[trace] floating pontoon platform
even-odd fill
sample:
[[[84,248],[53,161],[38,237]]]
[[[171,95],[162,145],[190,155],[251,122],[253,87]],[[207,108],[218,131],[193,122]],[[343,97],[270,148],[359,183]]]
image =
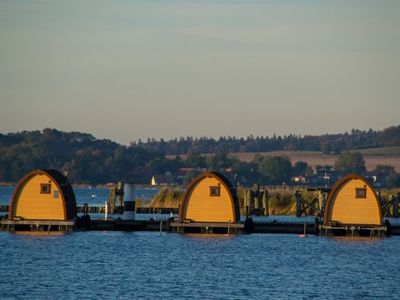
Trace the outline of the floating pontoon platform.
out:
[[[210,222],[191,222],[189,223],[175,222],[170,223],[171,231],[179,233],[217,233],[236,234],[244,232],[245,227],[243,223],[232,223]]]
[[[75,223],[74,221],[50,220],[27,220],[21,219],[23,220],[2,220],[0,223],[2,230],[15,231],[44,231],[42,232],[49,231],[71,231],[74,229]]]
[[[337,235],[342,236],[362,236],[381,237],[386,235],[388,228],[385,226],[379,226],[357,225],[320,225],[320,235],[327,236]]]

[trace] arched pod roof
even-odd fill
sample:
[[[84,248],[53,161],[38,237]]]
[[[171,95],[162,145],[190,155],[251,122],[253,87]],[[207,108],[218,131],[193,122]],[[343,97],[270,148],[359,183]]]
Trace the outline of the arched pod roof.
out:
[[[382,212],[381,205],[377,196],[376,192],[371,184],[363,177],[357,174],[348,174],[336,182],[329,195],[325,206],[324,221],[324,225],[328,225],[328,223],[336,220],[332,220],[332,216],[336,201],[343,192],[344,187],[352,181],[358,181],[362,182],[363,186],[366,187],[366,192],[368,192],[368,199],[374,204],[375,209],[370,213],[375,213],[378,220],[377,224],[361,223],[367,225],[378,225],[382,224]],[[342,199],[349,198],[349,200],[357,199],[355,190],[352,195],[347,195]],[[362,199],[360,199],[359,205],[355,206],[355,209],[362,207],[364,204]],[[352,214],[357,215],[357,211],[346,212]],[[370,197],[369,193],[373,192]],[[356,190],[359,188],[354,186]]]
[[[12,195],[9,210],[9,219],[13,219],[15,217],[15,213],[19,196],[25,185],[29,180],[35,176],[40,175],[44,175],[48,177],[57,187],[60,192],[60,196],[64,210],[64,220],[68,220],[73,219],[76,215],[77,210],[76,205],[76,201],[74,193],[72,188],[67,178],[56,170],[52,169],[34,169],[22,178],[18,183]]]
[[[239,203],[237,195],[236,190],[229,180],[225,176],[218,172],[212,171],[208,171],[210,172],[205,172],[194,178],[188,186],[184,194],[183,199],[180,206],[179,213],[179,221],[182,222],[186,219],[186,213],[192,193],[196,188],[199,183],[203,180],[207,178],[213,178],[217,180],[224,187],[228,194],[232,211],[233,218],[232,222],[238,222],[240,219],[240,210]]]

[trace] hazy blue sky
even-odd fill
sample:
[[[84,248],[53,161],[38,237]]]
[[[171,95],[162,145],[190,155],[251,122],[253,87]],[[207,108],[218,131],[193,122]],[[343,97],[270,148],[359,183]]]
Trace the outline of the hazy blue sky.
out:
[[[299,1],[248,1],[168,1],[134,0],[94,1],[30,1],[0,0],[0,132],[53,128],[89,132],[100,138],[108,138],[124,143],[146,137],[212,136],[231,135],[313,134],[342,132],[353,129],[380,129],[400,123],[400,1]]]

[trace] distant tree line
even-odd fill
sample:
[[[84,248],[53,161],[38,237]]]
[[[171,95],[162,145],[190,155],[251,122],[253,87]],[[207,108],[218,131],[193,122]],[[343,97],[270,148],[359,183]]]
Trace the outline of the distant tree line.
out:
[[[133,143],[129,146],[124,146],[105,139],[96,139],[91,134],[76,132],[64,132],[54,129],[45,129],[41,131],[25,131],[17,133],[0,134],[0,182],[17,182],[30,170],[34,168],[53,168],[67,172],[71,183],[78,183],[99,184],[121,180],[139,183],[149,183],[152,175],[169,173],[173,175],[183,168],[190,170],[184,175],[183,184],[185,184],[195,176],[198,171],[203,169],[214,170],[229,173],[233,180],[243,185],[251,185],[255,183],[266,185],[273,185],[290,184],[293,175],[311,176],[314,170],[304,162],[297,162],[293,165],[287,157],[265,157],[258,155],[250,162],[242,162],[227,155],[234,148],[235,141],[241,143],[253,151],[261,151],[261,140],[267,141],[274,147],[278,147],[271,140],[279,141],[281,147],[290,140],[306,143],[304,138],[297,137],[269,138],[256,138],[250,137],[246,139],[226,138],[221,138],[217,140],[207,139],[213,146],[206,147],[206,139],[193,139],[189,138],[170,142],[150,140],[146,143]],[[344,174],[351,172],[361,173],[365,172],[365,163],[360,153],[344,151],[339,157],[334,166],[337,171]],[[399,176],[392,166],[378,166],[376,172],[382,175],[385,179],[385,186],[400,186]],[[396,145],[395,132],[399,132],[399,127],[372,133],[379,137],[379,146]],[[179,155],[172,159],[166,158],[168,146],[181,144],[187,146],[186,158],[182,159]],[[371,133],[365,132],[353,131],[350,135],[341,135],[344,140],[353,140],[352,147],[356,147],[355,141],[357,136]],[[212,150],[214,155],[203,155]],[[157,148],[158,143],[164,145]],[[225,149],[226,144],[230,145]],[[309,150],[318,150],[313,148]]]
[[[353,129],[350,133],[336,134],[329,134],[316,136],[308,135],[303,136],[297,135],[286,135],[282,137],[274,135],[272,137],[256,136],[251,135],[245,138],[240,138],[228,136],[217,139],[204,137],[197,138],[189,137],[185,137],[177,138],[166,141],[163,139],[158,140],[149,138],[144,142],[140,140],[131,144],[149,150],[158,151],[168,155],[177,155],[191,153],[214,153],[221,150],[229,153],[236,152],[266,152],[286,150],[287,151],[321,151],[326,154],[338,154],[344,151],[366,148],[371,148],[393,146],[400,146],[400,125],[378,131],[370,130],[364,131]]]
[[[0,135],[0,181],[7,182],[16,182],[29,170],[36,168],[53,168],[67,171],[69,178],[78,183],[104,183],[128,178],[147,165],[164,156],[160,153],[138,147],[129,147],[123,146],[109,140],[100,140],[95,138],[90,134],[75,132],[66,133],[55,129],[45,129],[41,131],[26,131],[4,135]]]

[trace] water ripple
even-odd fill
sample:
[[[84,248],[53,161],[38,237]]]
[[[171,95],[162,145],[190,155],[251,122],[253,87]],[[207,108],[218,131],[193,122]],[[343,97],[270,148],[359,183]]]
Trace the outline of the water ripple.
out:
[[[310,236],[306,239],[300,239],[295,235],[244,235],[236,237],[204,238],[165,233],[161,236],[157,233],[85,232],[53,236],[16,235],[2,232],[0,236],[1,249],[0,278],[0,298],[19,299],[105,299],[152,299],[156,298],[195,299],[354,299],[378,298],[395,299],[400,295],[400,289],[397,279],[400,269],[397,261],[400,237],[380,239],[335,239]]]

